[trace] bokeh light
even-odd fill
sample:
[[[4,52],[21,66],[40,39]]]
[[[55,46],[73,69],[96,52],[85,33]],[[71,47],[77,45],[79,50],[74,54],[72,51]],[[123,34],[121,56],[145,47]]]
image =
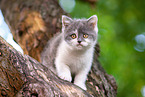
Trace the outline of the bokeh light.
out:
[[[139,51],[140,52],[144,52],[145,48],[145,34],[138,34],[140,35],[136,35],[135,39],[136,43],[135,47],[134,45],[135,50]]]
[[[75,0],[59,0],[59,3],[62,8],[62,9],[68,13],[72,12],[72,11],[75,6]]]

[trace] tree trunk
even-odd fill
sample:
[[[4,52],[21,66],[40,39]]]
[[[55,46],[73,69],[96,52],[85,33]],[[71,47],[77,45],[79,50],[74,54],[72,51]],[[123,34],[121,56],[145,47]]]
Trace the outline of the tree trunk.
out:
[[[62,80],[58,78],[52,73],[50,69],[46,69],[46,67],[39,63],[40,61],[40,55],[44,47],[49,39],[56,33],[60,31],[61,27],[61,15],[66,14],[61,8],[56,0],[0,0],[0,6],[5,18],[10,28],[12,33],[15,40],[22,48],[27,55],[22,55],[17,52],[5,42],[3,42],[1,38],[0,51],[0,63],[2,74],[0,77],[4,82],[0,82],[0,96],[6,95],[11,96],[17,95],[19,96],[21,95],[26,96],[30,95],[46,97],[51,96],[75,96],[73,97],[80,96],[84,96],[107,97],[115,97],[117,93],[117,86],[115,80],[113,76],[107,74],[100,64],[98,60],[99,50],[99,45],[96,46],[93,65],[88,77],[86,84],[88,89],[87,92],[83,91],[71,83]],[[36,59],[35,60],[30,57],[32,57]],[[5,64],[8,68],[5,68]]]
[[[17,43],[21,46],[24,51],[24,53],[29,55],[36,59],[36,60],[40,61],[40,54],[46,44],[46,43],[53,35],[54,34],[60,31],[61,25],[61,15],[66,13],[59,7],[57,0],[2,0],[0,6],[6,20],[10,28],[14,38]]]

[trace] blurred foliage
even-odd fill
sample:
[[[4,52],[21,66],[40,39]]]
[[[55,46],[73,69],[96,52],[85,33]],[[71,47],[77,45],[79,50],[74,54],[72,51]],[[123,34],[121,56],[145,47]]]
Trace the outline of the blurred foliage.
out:
[[[95,7],[90,5],[89,3],[77,0],[76,0],[76,4],[75,7],[71,13],[70,13],[72,17],[77,18],[89,17],[92,15],[97,14],[99,21],[98,20],[99,34],[99,41],[98,39],[101,49],[101,54],[99,59],[102,65],[108,73],[114,76],[117,82],[118,86],[118,93],[117,97],[142,97],[141,90],[145,85],[145,51],[140,52],[134,49],[134,47],[136,44],[135,38],[136,36],[145,32],[145,1],[143,0],[126,0],[128,1],[122,0],[98,0]]]

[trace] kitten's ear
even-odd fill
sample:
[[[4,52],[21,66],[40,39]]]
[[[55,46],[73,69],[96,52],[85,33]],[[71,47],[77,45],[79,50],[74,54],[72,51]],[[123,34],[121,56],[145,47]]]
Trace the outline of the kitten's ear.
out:
[[[62,25],[63,27],[67,27],[73,20],[71,18],[64,15],[62,15]]]
[[[91,16],[88,20],[87,19],[88,24],[94,28],[98,25],[97,24],[98,19],[96,15]]]

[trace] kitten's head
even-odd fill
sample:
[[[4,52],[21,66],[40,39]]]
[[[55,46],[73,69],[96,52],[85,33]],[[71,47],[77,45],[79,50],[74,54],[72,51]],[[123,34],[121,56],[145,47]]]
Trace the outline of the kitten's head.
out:
[[[89,48],[95,45],[97,41],[98,30],[97,23],[98,20],[96,15],[91,16],[89,19],[71,19],[71,18],[64,15],[62,17],[62,32],[64,36],[64,39],[69,46],[71,47],[79,50]]]

